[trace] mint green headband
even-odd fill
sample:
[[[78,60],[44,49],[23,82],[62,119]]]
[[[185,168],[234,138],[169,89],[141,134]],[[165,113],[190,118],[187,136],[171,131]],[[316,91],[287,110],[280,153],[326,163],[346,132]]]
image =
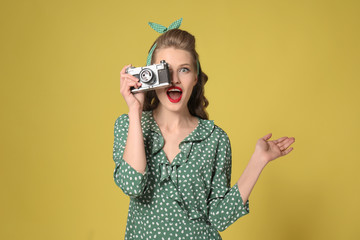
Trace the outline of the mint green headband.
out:
[[[162,34],[170,30],[179,28],[182,22],[182,18],[179,19],[170,24],[168,28],[159,24],[151,22],[148,22],[148,23],[152,29],[153,29],[157,32]],[[157,45],[156,43],[155,43],[149,52],[147,59],[146,65],[148,66],[151,65],[151,61],[153,53]],[[197,75],[199,75],[199,62],[197,59]]]

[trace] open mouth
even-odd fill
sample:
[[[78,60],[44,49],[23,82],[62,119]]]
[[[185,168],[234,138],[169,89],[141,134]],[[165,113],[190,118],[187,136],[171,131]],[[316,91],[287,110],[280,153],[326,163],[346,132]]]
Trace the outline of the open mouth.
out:
[[[178,87],[171,87],[169,88],[168,88],[166,93],[167,93],[168,98],[172,103],[176,103],[180,101],[182,97],[182,89]]]

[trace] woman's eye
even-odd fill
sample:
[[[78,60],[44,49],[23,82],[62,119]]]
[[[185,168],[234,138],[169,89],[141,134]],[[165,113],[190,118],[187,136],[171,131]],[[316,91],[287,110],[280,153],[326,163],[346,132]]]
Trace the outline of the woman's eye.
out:
[[[182,68],[181,67],[180,72],[186,72],[191,71],[187,68]]]

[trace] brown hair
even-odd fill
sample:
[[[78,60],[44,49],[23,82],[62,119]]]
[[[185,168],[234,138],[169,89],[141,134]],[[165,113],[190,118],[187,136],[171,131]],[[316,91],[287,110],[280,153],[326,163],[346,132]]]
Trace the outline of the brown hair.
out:
[[[188,51],[192,56],[194,61],[193,62],[195,69],[197,69],[197,61],[199,64],[199,70],[198,79],[196,84],[193,89],[192,93],[189,100],[187,104],[189,111],[191,115],[196,116],[202,119],[208,119],[208,114],[205,110],[209,103],[204,94],[204,86],[208,79],[207,75],[203,72],[202,72],[198,54],[195,49],[195,37],[191,34],[186,31],[178,29],[172,29],[161,35],[157,38],[153,45],[156,43],[156,47],[152,56],[151,63],[153,64],[155,57],[157,49],[161,49],[170,47],[174,47],[174,48]],[[159,103],[159,101],[156,95],[155,91],[149,91],[145,93],[145,100],[143,108],[144,111],[147,111],[156,109]]]

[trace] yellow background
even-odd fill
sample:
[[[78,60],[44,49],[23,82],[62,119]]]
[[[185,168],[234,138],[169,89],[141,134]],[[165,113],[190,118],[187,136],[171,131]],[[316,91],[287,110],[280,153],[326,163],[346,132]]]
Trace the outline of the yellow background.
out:
[[[208,110],[211,118],[230,135],[233,151],[232,185],[239,178],[252,153],[257,139],[272,131],[274,137],[295,136],[294,151],[288,156],[276,160],[265,168],[250,198],[250,214],[240,219],[221,234],[224,239],[270,240],[307,239],[360,239],[359,175],[359,121],[360,2],[355,0],[253,1],[93,1],[65,0],[59,1],[24,0],[20,1],[0,1],[1,36],[0,40],[1,96],[0,239],[108,240],[124,239],[129,198],[114,184],[112,152],[114,122],[119,115],[127,112],[127,107],[119,92],[119,72],[125,64],[144,65],[149,47],[158,35],[146,23],[150,21],[167,25],[183,16],[182,28],[196,35],[202,68],[209,76],[206,93],[210,103]]]

